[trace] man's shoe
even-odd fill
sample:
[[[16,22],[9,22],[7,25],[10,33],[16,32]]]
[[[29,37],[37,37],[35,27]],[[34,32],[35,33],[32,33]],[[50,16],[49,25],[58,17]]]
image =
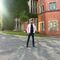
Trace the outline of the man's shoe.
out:
[[[33,47],[35,47],[34,45]]]

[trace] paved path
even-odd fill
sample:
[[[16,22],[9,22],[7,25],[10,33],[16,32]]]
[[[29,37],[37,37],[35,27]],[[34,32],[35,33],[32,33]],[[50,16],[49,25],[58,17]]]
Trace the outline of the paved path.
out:
[[[0,60],[60,60],[60,37],[35,37],[35,43],[36,47],[34,47],[33,49],[32,44],[30,40],[29,46],[30,47],[26,48],[26,43],[27,37],[25,36],[26,37],[21,36],[17,37],[17,36],[8,35],[4,35],[0,34]]]

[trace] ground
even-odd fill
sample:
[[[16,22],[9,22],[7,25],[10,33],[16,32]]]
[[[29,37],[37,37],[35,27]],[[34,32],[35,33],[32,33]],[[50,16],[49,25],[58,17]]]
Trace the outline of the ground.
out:
[[[35,37],[35,47],[32,47],[32,43],[30,42],[32,42],[30,38],[29,46],[27,49],[26,46],[27,36],[20,36],[10,35],[0,34],[0,60],[60,60],[60,37],[55,37],[57,36],[53,37]]]

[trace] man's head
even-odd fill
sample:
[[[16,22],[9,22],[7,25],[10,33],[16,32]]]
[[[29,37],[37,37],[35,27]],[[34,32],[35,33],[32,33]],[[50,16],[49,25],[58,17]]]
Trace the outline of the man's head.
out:
[[[33,21],[29,22],[32,24],[33,24]]]
[[[29,20],[30,22],[28,23],[33,24],[33,21],[31,17]]]

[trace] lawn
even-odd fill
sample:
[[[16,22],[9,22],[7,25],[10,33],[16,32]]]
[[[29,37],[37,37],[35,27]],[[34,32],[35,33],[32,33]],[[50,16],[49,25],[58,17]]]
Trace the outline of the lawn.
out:
[[[23,36],[28,34],[24,32],[23,32],[11,31],[3,31],[3,33],[14,35],[23,35]]]
[[[27,36],[27,33],[26,32],[22,32],[12,31],[2,31],[3,33],[13,35],[18,35]],[[35,33],[35,36],[39,36],[43,37],[44,36],[45,38],[46,35],[38,33]]]

